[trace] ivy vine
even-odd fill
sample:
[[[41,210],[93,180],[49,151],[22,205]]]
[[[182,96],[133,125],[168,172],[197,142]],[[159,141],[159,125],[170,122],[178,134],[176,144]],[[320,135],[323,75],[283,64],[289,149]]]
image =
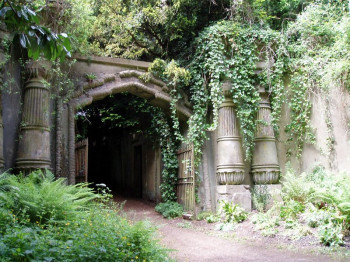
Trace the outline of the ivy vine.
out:
[[[257,86],[261,85],[275,97],[280,97],[282,82],[282,73],[275,74],[274,77],[270,77],[273,73],[281,71],[280,67],[273,66],[267,62],[261,73],[257,75],[257,64],[259,57],[264,60],[272,59],[277,60],[277,56],[272,46],[279,42],[278,34],[270,29],[227,21],[221,21],[205,29],[199,36],[196,42],[197,49],[191,64],[191,74],[192,78],[191,87],[191,100],[194,105],[194,115],[190,121],[190,136],[195,143],[195,151],[196,155],[200,155],[202,144],[206,135],[205,130],[216,130],[218,118],[218,109],[223,100],[221,87],[223,82],[227,79],[231,81],[232,85],[232,99],[236,107],[237,116],[240,123],[242,137],[245,150],[245,155],[247,160],[251,159],[254,142],[254,138],[256,126],[256,114],[258,109],[259,97]],[[206,118],[209,107],[213,111],[213,121],[209,125]],[[276,98],[273,103],[276,107],[280,106],[280,101]],[[265,46],[264,53],[259,50],[259,46]],[[277,89],[273,88],[276,83]],[[274,120],[275,123],[279,120]]]
[[[112,130],[116,128],[126,128],[132,130],[133,133],[143,133],[146,139],[154,143],[155,146],[159,146],[161,151],[163,165],[162,174],[161,185],[160,185],[162,200],[166,202],[169,201],[176,201],[177,170],[178,166],[177,152],[178,146],[178,142],[171,124],[171,120],[160,108],[150,105],[146,99],[136,97],[127,93],[123,93],[109,97],[98,103],[94,103],[80,110],[76,115],[78,122],[78,135],[80,139],[85,138],[88,134],[88,128],[93,122],[100,128],[107,130]],[[99,121],[97,124],[92,119]]]

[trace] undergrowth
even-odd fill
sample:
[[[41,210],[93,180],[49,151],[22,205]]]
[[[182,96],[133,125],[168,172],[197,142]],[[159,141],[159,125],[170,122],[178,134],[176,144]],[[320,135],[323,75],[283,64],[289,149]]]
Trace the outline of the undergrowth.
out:
[[[139,261],[168,261],[167,251],[163,249],[153,237],[154,228],[145,222],[139,222],[131,225],[128,220],[123,217],[120,206],[114,204],[106,205],[104,197],[96,194],[84,184],[74,186],[65,184],[63,179],[54,180],[52,173],[35,172],[26,177],[4,174],[0,175],[0,261]]]
[[[272,208],[265,213],[261,212],[252,217],[252,221],[255,225],[256,230],[258,230],[265,236],[274,236],[279,233],[286,235],[290,238],[297,239],[310,234],[314,234],[319,239],[321,243],[327,246],[338,246],[344,244],[344,236],[349,234],[350,210],[350,188],[349,190],[350,177],[345,174],[334,174],[327,172],[321,167],[317,167],[311,172],[298,175],[292,170],[288,170],[283,183],[282,196],[284,202],[276,202]]]
[[[234,230],[236,227],[237,223],[240,223],[244,221],[248,218],[248,213],[242,208],[238,205],[227,201],[222,200],[220,201],[219,202],[219,209],[217,213],[213,214],[209,212],[204,213],[200,216],[198,217],[205,219],[208,223],[212,223],[221,222],[214,227],[218,230],[222,230],[225,231]]]
[[[159,203],[155,208],[155,211],[163,215],[163,217],[168,218],[174,218],[182,216],[183,212],[184,212],[183,208],[180,204],[176,202],[172,202],[168,201],[168,202]]]

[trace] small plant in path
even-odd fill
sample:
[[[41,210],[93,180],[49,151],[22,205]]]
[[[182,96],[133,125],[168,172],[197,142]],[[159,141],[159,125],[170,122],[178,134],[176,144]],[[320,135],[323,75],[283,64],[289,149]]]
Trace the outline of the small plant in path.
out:
[[[175,202],[170,202],[159,203],[155,208],[155,211],[161,214],[166,218],[174,218],[182,216],[183,212],[184,212],[183,208],[179,203]]]

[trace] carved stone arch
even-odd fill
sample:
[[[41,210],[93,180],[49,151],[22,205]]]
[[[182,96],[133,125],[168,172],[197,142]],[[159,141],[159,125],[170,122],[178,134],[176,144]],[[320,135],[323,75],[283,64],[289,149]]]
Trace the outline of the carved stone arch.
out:
[[[117,72],[113,74],[107,73],[101,73],[101,71],[93,70],[89,71],[89,73],[95,73],[96,79],[91,82],[82,81],[79,87],[80,91],[74,98],[69,101],[67,106],[68,116],[68,184],[75,184],[75,114],[78,109],[89,105],[95,101],[101,100],[110,95],[124,92],[128,92],[136,96],[147,99],[150,104],[167,110],[170,108],[171,96],[166,92],[168,90],[164,82],[161,81],[152,77],[146,82],[139,78],[146,72],[144,68],[129,69],[130,65],[125,65],[125,68],[120,68],[120,63],[113,64],[107,64],[108,68],[115,66]],[[176,106],[177,111],[180,121],[185,122],[192,114],[190,105],[185,98],[184,101],[180,101]],[[111,61],[116,61],[124,60],[120,59],[111,59]],[[83,77],[80,68],[81,80]],[[126,60],[129,63],[134,61]],[[105,57],[102,61],[106,61]]]

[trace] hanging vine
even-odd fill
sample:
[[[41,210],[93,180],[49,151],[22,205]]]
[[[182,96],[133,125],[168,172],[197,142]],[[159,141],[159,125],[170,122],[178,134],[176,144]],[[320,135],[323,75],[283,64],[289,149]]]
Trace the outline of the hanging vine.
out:
[[[89,126],[93,125],[97,128],[105,130],[113,130],[117,128],[129,129],[134,133],[141,133],[156,146],[160,147],[163,165],[162,174],[161,185],[160,185],[162,200],[166,202],[169,201],[176,201],[176,190],[178,162],[176,153],[178,146],[178,142],[175,135],[169,118],[160,108],[150,105],[146,99],[133,96],[127,93],[123,93],[106,98],[98,103],[94,103],[80,110],[76,115],[78,121],[77,128],[77,135],[80,139],[85,138],[88,134]]]
[[[257,85],[262,85],[276,97],[281,96],[281,74],[278,74],[278,79],[269,76],[275,72],[276,68],[271,66],[269,62],[261,74],[257,74],[257,63],[261,54],[259,49],[259,45],[268,46],[276,45],[279,40],[278,34],[269,29],[237,23],[230,21],[221,21],[205,29],[199,36],[196,42],[197,48],[191,66],[191,74],[192,78],[191,87],[191,100],[194,105],[194,115],[190,121],[190,137],[195,143],[195,154],[200,156],[202,144],[206,136],[205,131],[216,129],[218,120],[218,109],[223,100],[221,87],[223,82],[227,79],[231,81],[232,85],[231,91],[233,102],[235,103],[237,114],[240,124],[246,158],[248,161],[251,157],[254,144],[254,137],[256,125],[255,117],[258,109],[259,95],[257,89]],[[265,49],[268,57],[263,56],[263,59],[278,59],[272,48]],[[213,122],[208,125],[206,117],[209,107],[213,111]],[[277,99],[274,105],[279,106]],[[276,83],[278,88],[274,89]]]

